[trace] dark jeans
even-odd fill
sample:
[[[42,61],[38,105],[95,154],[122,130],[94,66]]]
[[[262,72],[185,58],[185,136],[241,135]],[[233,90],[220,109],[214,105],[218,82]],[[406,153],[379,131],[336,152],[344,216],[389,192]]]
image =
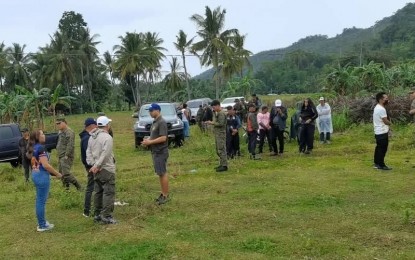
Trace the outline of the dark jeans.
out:
[[[260,129],[259,138],[260,136],[259,145],[259,153],[262,153],[263,151],[263,147],[265,142],[265,138],[266,136],[267,140],[270,152],[272,149],[272,144],[271,139],[272,141],[271,133],[272,129]]]
[[[240,147],[239,134],[231,135],[232,134],[228,132],[226,138],[226,143],[227,155],[231,157],[235,156],[240,149]]]
[[[29,181],[30,171],[30,160],[23,158],[22,161],[22,165],[24,172],[25,180],[28,181]]]
[[[248,132],[248,150],[251,155],[255,155],[256,153],[255,149],[256,151],[257,137],[257,131],[250,131],[252,132]]]
[[[94,188],[95,192],[94,202],[95,212],[95,216],[102,215],[100,216],[106,218],[111,216],[114,210],[115,192],[115,173],[110,172],[104,169],[100,169],[102,170],[95,174],[95,184]]]
[[[272,128],[271,129],[271,140],[272,148],[273,152],[278,153],[283,153],[284,151],[284,131],[279,129],[278,127],[274,127]],[[278,139],[279,146],[279,150],[278,152],[277,140]]]
[[[300,129],[300,145],[299,149],[301,153],[307,149],[309,151],[313,150],[314,135],[315,129],[315,125],[313,124],[301,124]]]
[[[90,167],[88,167],[86,168],[87,176],[87,184],[85,193],[84,208],[84,214],[89,216],[90,215],[91,207],[92,196],[94,189],[94,184],[95,186],[94,179],[94,174],[90,172],[89,173]]]
[[[376,146],[374,154],[374,164],[379,165],[377,166],[384,167],[385,165],[384,158],[386,154],[388,147],[388,133],[384,133],[386,134],[375,135],[376,142]]]

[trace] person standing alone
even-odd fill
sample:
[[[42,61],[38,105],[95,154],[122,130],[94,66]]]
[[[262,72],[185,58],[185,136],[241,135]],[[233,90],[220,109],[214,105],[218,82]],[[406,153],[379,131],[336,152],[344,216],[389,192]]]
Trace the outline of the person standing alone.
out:
[[[258,132],[259,127],[257,119],[257,112],[256,106],[254,103],[250,103],[248,106],[247,126],[248,140],[248,150],[250,154],[250,159],[251,159],[257,160],[261,158],[256,154],[256,148]]]
[[[388,118],[387,113],[385,107],[389,103],[388,97],[385,92],[381,92],[376,95],[377,104],[375,107],[373,113],[373,121],[374,129],[376,144],[374,155],[374,168],[381,170],[390,170],[393,169],[385,165],[384,159],[388,148],[389,134],[391,122]]]
[[[150,147],[152,155],[153,163],[155,172],[159,177],[160,184],[161,188],[161,193],[156,201],[159,205],[164,204],[169,201],[169,184],[167,172],[167,161],[169,156],[168,145],[168,129],[166,121],[163,118],[161,114],[161,107],[157,104],[153,102],[148,109],[151,117],[154,119],[150,132],[150,139],[143,139],[142,145],[146,147]]]
[[[318,113],[318,124],[317,124],[320,135],[320,142],[321,144],[325,143],[330,144],[330,136],[333,131],[331,115],[331,108],[329,104],[325,101],[324,97],[320,97],[319,101],[320,103],[316,108],[316,109]]]
[[[216,152],[220,159],[220,165],[214,169],[218,172],[223,172],[228,170],[226,146],[226,137],[227,121],[226,116],[223,112],[221,108],[219,100],[213,100],[211,104],[213,111],[213,121],[206,121],[207,124],[213,125],[213,131],[215,136]]]
[[[183,104],[183,107],[181,111],[182,113],[183,130],[183,134],[185,138],[191,137],[190,136],[190,123],[189,125],[190,117],[190,111],[187,107],[187,103]]]
[[[59,170],[63,175],[62,181],[65,189],[69,190],[70,184],[73,184],[79,191],[81,188],[81,186],[77,180],[71,172],[72,167],[74,158],[74,148],[75,144],[74,141],[75,135],[73,131],[69,128],[65,119],[60,117],[56,122],[59,130],[59,134],[58,141],[56,149],[58,154],[59,160]]]
[[[88,147],[88,143],[90,138],[90,133],[97,128],[97,122],[92,118],[87,118],[84,123],[85,129],[79,135],[81,139],[80,145],[81,149],[81,159],[87,173],[87,184],[85,192],[84,209],[83,215],[86,217],[90,216],[92,194],[94,190],[94,174],[90,170],[92,166],[87,163],[86,156],[86,152]]]
[[[89,170],[94,176],[94,182],[95,184],[94,189],[95,193],[94,202],[94,222],[100,222],[104,224],[116,224],[117,222],[113,217],[115,194],[115,177],[116,169],[113,151],[113,138],[109,135],[110,123],[112,120],[105,116],[101,116],[96,119],[98,128],[91,131],[86,153],[86,157],[87,165],[93,166]]]
[[[29,182],[30,169],[30,161],[27,157],[26,152],[27,154],[27,149],[29,138],[29,132],[27,128],[23,128],[25,129],[22,129],[23,136],[22,137],[19,141],[19,156],[21,159],[22,166],[24,171],[25,181],[28,182]]]

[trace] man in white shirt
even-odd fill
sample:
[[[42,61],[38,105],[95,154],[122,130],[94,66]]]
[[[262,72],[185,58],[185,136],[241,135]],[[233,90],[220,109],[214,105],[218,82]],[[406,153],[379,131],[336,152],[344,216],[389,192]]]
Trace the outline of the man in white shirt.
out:
[[[374,168],[381,170],[391,170],[391,168],[385,165],[384,158],[386,154],[388,146],[389,128],[391,124],[390,120],[388,118],[387,113],[385,107],[388,103],[388,97],[385,92],[381,92],[376,95],[377,106],[376,104],[373,114],[373,120],[374,130],[376,142],[376,146],[374,154]]]

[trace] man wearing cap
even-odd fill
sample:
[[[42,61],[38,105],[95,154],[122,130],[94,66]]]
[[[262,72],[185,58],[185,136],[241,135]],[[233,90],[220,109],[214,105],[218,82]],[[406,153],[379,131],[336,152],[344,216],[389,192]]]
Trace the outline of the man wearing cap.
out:
[[[69,128],[65,119],[63,118],[57,118],[56,124],[59,130],[59,134],[58,141],[56,149],[58,154],[59,160],[59,172],[61,172],[63,176],[62,179],[63,185],[68,191],[71,183],[79,190],[81,189],[81,186],[77,180],[71,172],[72,167],[74,158],[74,148],[75,144],[74,143],[75,135],[73,131]]]
[[[25,182],[29,182],[30,168],[30,161],[27,157],[26,154],[27,150],[27,146],[29,138],[29,132],[27,128],[25,128],[21,130],[22,134],[23,134],[21,139],[19,141],[19,158],[21,158],[21,161],[24,171]]]
[[[320,103],[316,108],[318,114],[317,125],[320,135],[320,143],[323,144],[325,143],[330,144],[330,136],[333,131],[332,124],[331,113],[331,109],[329,104],[325,102],[325,101],[324,97],[320,97],[319,101]]]
[[[84,206],[84,210],[83,214],[86,218],[90,216],[91,203],[92,195],[94,188],[94,177],[93,173],[88,170],[90,170],[92,166],[87,163],[86,157],[86,153],[88,145],[88,142],[90,138],[90,134],[93,130],[97,128],[97,124],[95,120],[92,118],[87,118],[84,124],[85,128],[79,135],[81,140],[80,144],[81,150],[81,157],[82,163],[83,163],[87,173],[87,184],[85,194]]]
[[[110,128],[109,128],[108,132],[112,138],[113,136],[114,138],[113,131],[111,125],[110,124]],[[103,112],[98,112],[97,115],[98,113],[98,117],[102,116],[106,116],[107,115]]]
[[[211,106],[213,109],[213,121],[207,121],[206,123],[213,126],[213,131],[215,136],[216,152],[220,159],[220,165],[214,169],[218,172],[228,171],[227,161],[226,144],[226,137],[227,121],[226,116],[223,112],[221,108],[219,100],[214,100],[211,102]]]
[[[94,182],[95,184],[94,189],[95,193],[94,202],[94,222],[100,222],[104,224],[116,224],[117,222],[113,217],[115,194],[115,175],[116,169],[113,151],[113,139],[108,132],[112,120],[105,116],[99,116],[96,121],[98,127],[91,131],[86,152],[86,159],[87,165],[92,166],[89,171],[94,175]]]
[[[161,114],[161,109],[159,105],[153,102],[148,108],[150,115],[154,120],[152,126],[151,125],[150,138],[148,139],[144,139],[142,143],[143,146],[150,147],[151,150],[153,163],[155,172],[159,177],[161,188],[161,193],[157,199],[156,198],[156,202],[160,205],[168,202],[169,185],[167,171],[167,160],[169,156],[168,147],[168,129],[166,121],[163,118]]]
[[[286,121],[288,116],[287,111],[287,109],[282,105],[282,101],[280,99],[276,99],[274,104],[276,105],[272,107],[270,115],[271,137],[271,143],[273,152],[270,154],[274,156],[279,155],[283,155],[284,151],[284,133],[286,126]],[[279,149],[278,151],[277,140],[278,139]]]

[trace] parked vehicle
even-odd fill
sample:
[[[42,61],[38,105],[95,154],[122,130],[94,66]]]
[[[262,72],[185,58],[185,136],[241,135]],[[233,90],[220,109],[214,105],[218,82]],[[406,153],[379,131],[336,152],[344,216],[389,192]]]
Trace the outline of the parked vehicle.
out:
[[[191,117],[190,122],[191,124],[195,124],[196,122],[196,117],[200,104],[203,108],[204,105],[210,105],[210,104],[212,101],[212,99],[208,98],[198,98],[200,99],[195,99],[187,101],[186,103],[191,112]]]
[[[179,117],[174,104],[166,102],[160,102],[156,103],[161,107],[161,113],[164,119],[167,123],[168,129],[168,135],[169,143],[174,142],[175,146],[181,146],[184,139],[183,128],[183,123]],[[135,141],[135,146],[136,148],[140,146],[143,139],[150,136],[150,132],[151,126],[154,120],[150,115],[148,109],[150,103],[141,106],[140,110],[137,114],[138,119],[134,125]]]
[[[22,134],[20,130],[19,125],[15,124],[0,124],[0,162],[9,162],[13,167],[17,167],[20,164],[21,160],[19,157],[19,141],[22,137]],[[58,138],[58,133],[45,133],[46,138],[44,146],[49,153],[52,149],[55,149],[57,144]]]
[[[222,100],[221,105],[221,107],[226,113],[226,109],[228,106],[232,106],[232,108],[235,104],[235,99],[240,99],[238,100],[245,98],[243,97],[230,97],[228,98],[224,98],[226,99]]]

